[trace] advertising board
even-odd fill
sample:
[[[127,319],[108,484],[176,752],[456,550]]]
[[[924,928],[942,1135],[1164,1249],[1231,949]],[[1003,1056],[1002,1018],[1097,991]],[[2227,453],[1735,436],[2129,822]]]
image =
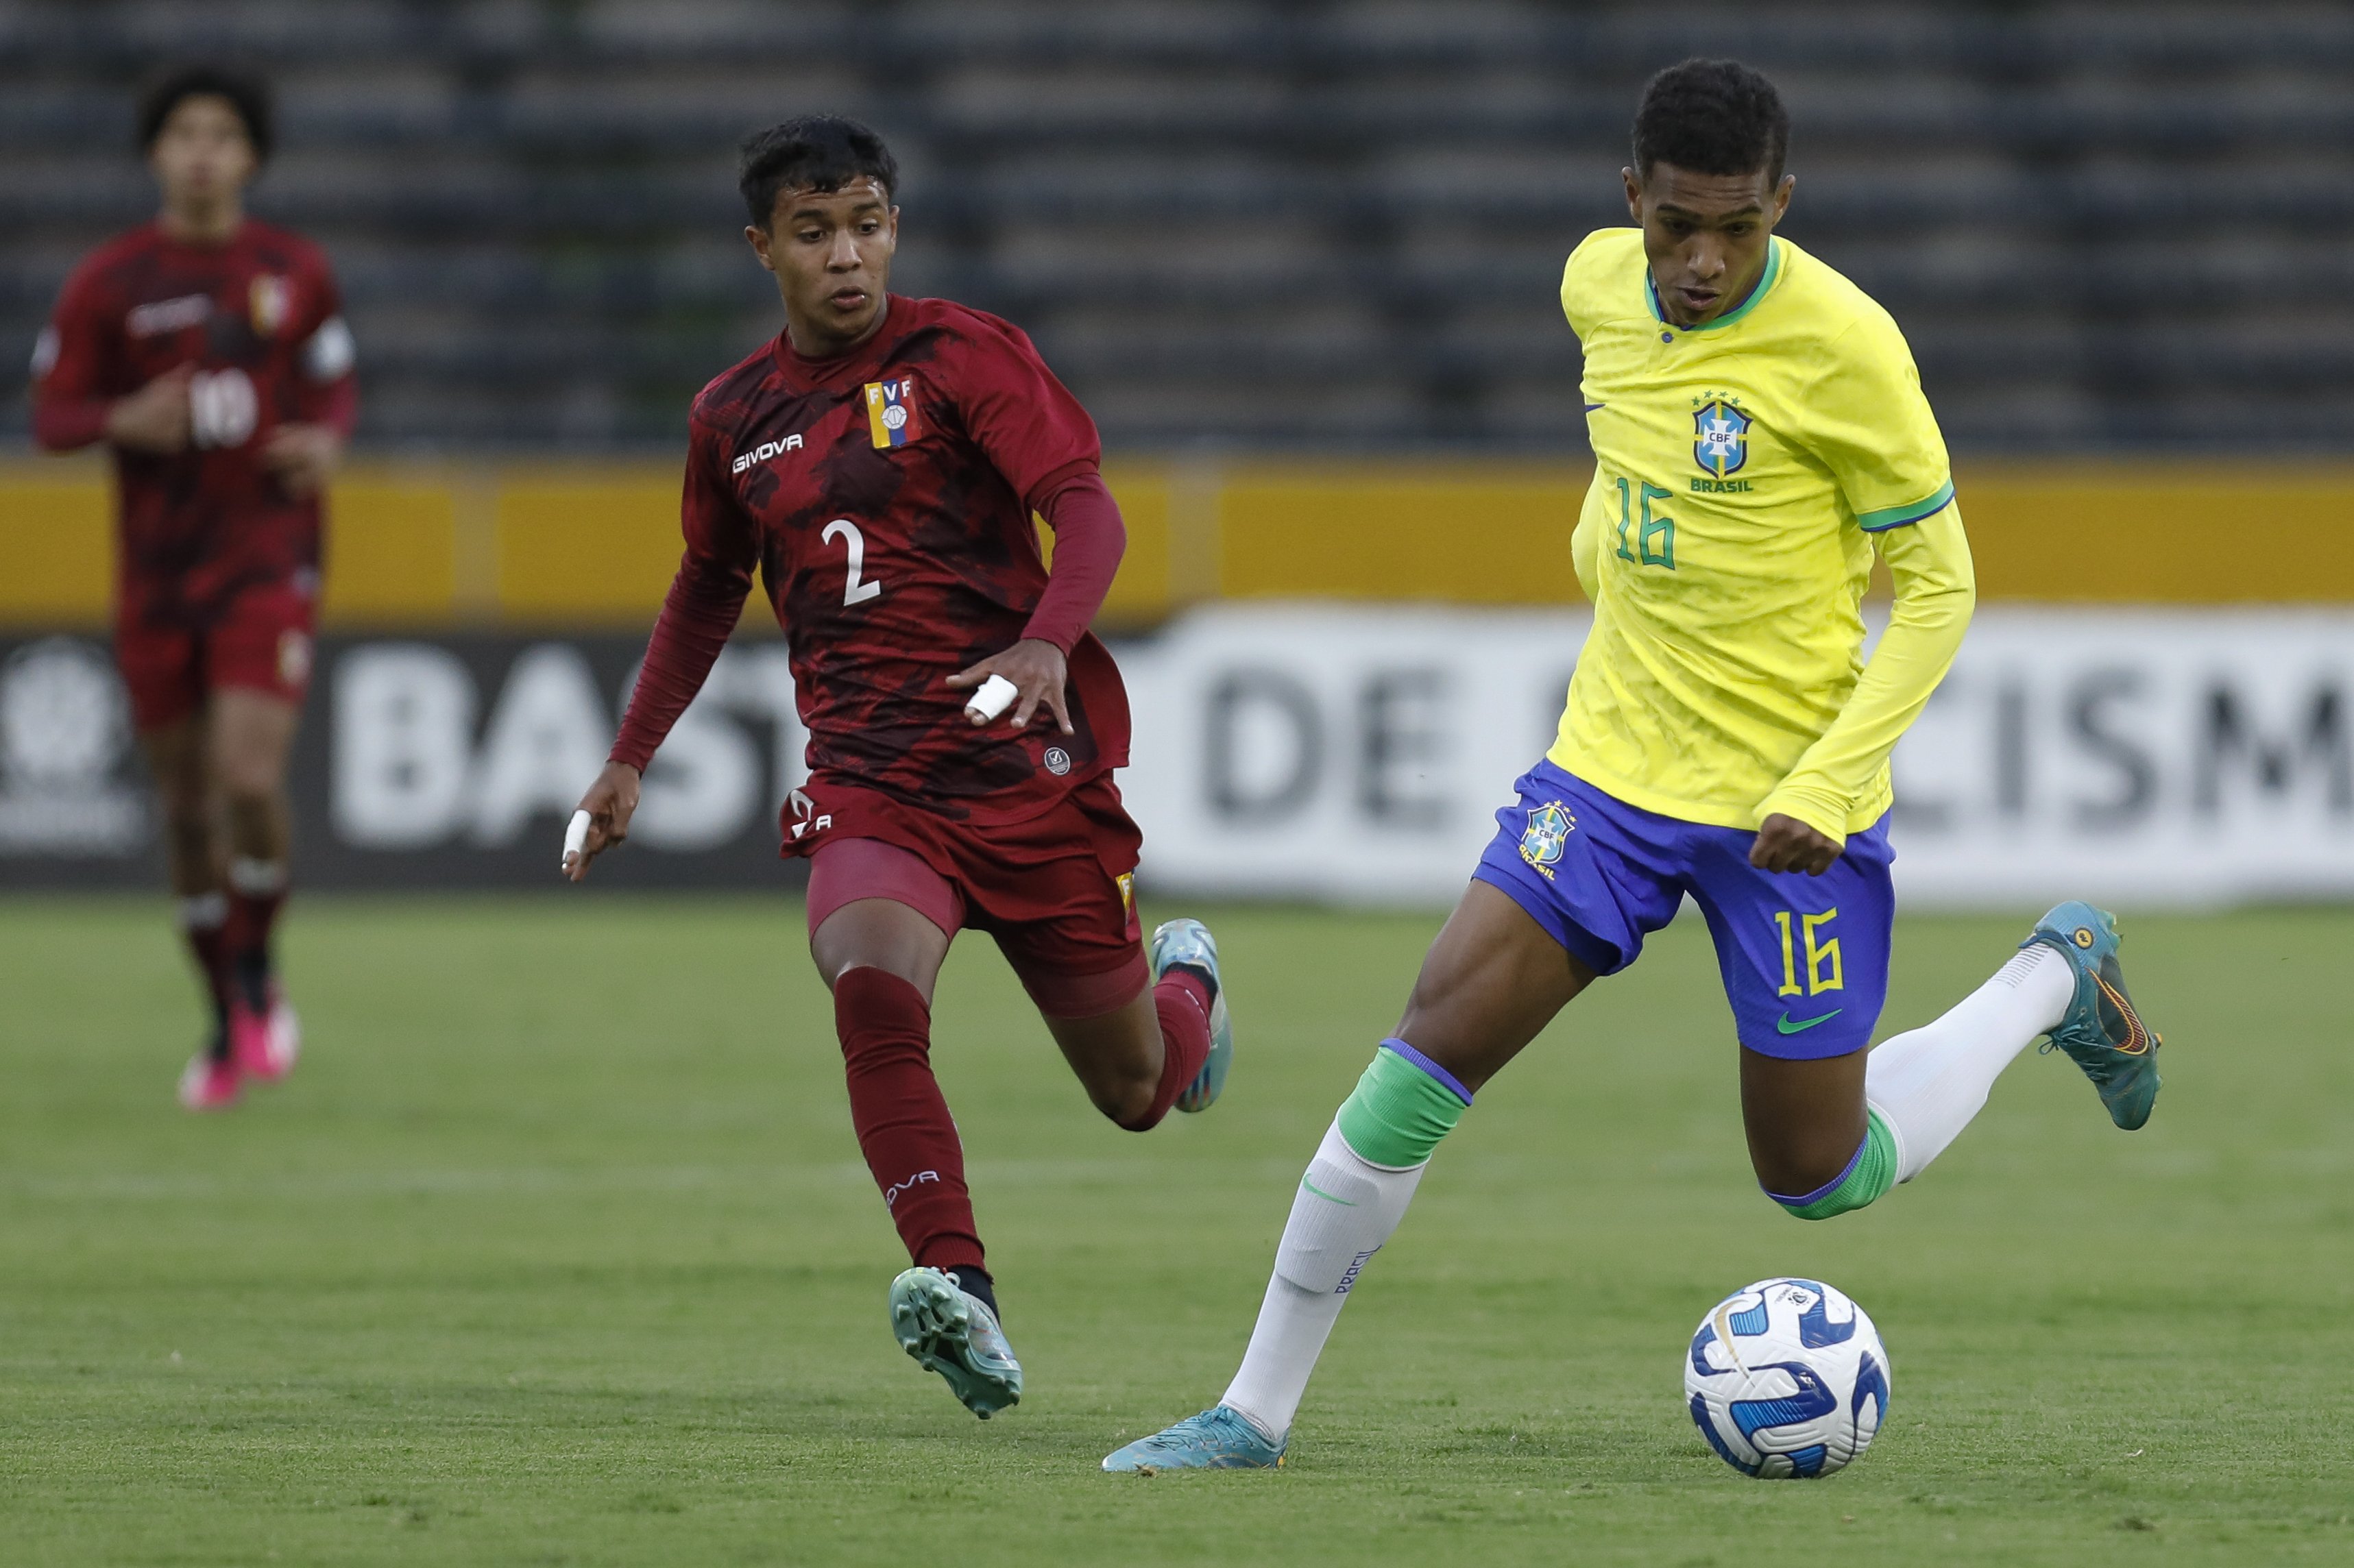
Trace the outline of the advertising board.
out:
[[[2073,895],[2139,906],[2354,895],[2354,614],[2317,609],[2067,610],[1982,609],[1953,672],[1897,755],[1896,876],[1909,907],[2013,907]],[[1583,611],[1485,612],[1401,607],[1251,603],[1205,608],[1118,651],[1137,713],[1134,762],[1119,781],[1147,835],[1143,881],[1160,893],[1442,906],[1458,894],[1517,777],[1547,747],[1588,622]],[[563,819],[605,756],[643,642],[633,635],[482,635],[326,639],[293,769],[302,882],[310,888],[551,885]],[[119,684],[102,641],[58,635],[0,642],[0,885],[154,886],[161,862]],[[631,844],[599,868],[602,885],[785,887],[799,877],[774,856],[777,808],[804,773],[785,649],[771,638],[733,643],[651,770]]]
[[[604,760],[644,645],[642,636],[460,636],[322,639],[310,703],[292,763],[299,880],[306,888],[555,886],[563,821]],[[120,684],[103,641],[76,635],[0,642],[0,885],[156,885],[161,865],[154,813],[141,779]],[[746,639],[728,648],[649,773],[629,849],[598,866],[599,885],[780,886],[800,879],[776,859],[777,809],[801,777],[804,742],[781,641]]]
[[[2354,896],[2354,615],[2321,609],[2132,610],[1992,607],[1980,609],[1955,667],[1895,755],[1895,876],[1908,907],[2020,908],[2073,895],[2147,906]],[[1297,607],[1207,610],[1180,623],[1146,655],[1125,659],[1140,715],[1136,762],[1123,784],[1148,832],[1146,882],[1161,890],[1444,905],[1458,893],[1518,776],[1547,747],[1588,620],[1584,612],[1498,615]]]

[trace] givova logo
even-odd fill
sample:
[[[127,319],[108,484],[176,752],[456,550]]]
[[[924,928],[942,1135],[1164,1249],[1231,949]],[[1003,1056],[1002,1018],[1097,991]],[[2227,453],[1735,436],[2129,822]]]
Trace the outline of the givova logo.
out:
[[[733,461],[731,475],[739,475],[752,467],[790,450],[798,450],[803,447],[803,440],[800,434],[792,434],[777,440],[764,441],[755,448],[737,455]]]

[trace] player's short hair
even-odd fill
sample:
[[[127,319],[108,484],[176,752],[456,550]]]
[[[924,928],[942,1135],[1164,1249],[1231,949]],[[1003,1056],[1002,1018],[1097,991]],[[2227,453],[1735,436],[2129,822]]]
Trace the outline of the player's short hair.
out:
[[[1666,163],[1701,175],[1733,175],[1766,170],[1770,185],[1778,185],[1784,173],[1788,140],[1788,116],[1778,91],[1766,77],[1735,60],[1691,58],[1659,72],[1647,86],[1632,127],[1633,155],[1638,176],[1647,176],[1656,163]]]
[[[841,116],[815,115],[794,118],[751,135],[741,146],[738,172],[739,187],[754,226],[768,228],[779,191],[806,187],[830,193],[858,180],[871,178],[881,185],[887,197],[896,195],[897,164],[879,135],[860,122]]]
[[[273,110],[270,89],[260,78],[225,66],[202,62],[171,69],[153,80],[142,94],[138,111],[138,143],[141,152],[151,151],[166,121],[182,101],[193,97],[217,96],[228,101],[239,115],[258,161],[267,161],[274,146]]]

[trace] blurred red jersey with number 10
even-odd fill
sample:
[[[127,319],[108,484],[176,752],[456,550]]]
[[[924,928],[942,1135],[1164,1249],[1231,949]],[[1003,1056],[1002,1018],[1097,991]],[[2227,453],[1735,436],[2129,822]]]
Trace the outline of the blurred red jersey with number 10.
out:
[[[282,424],[323,423],[349,435],[356,413],[353,344],[326,260],[314,245],[291,233],[249,218],[228,241],[209,245],[175,238],[152,222],[118,238],[87,258],[70,275],[35,354],[35,436],[45,448],[69,450],[101,441],[111,405],[178,366],[191,366],[188,447],[166,453],[115,449],[118,518],[117,648],[142,729],[173,722],[194,710],[208,688],[248,685],[299,700],[306,682],[321,566],[321,500],[291,495],[259,459],[263,443]]]

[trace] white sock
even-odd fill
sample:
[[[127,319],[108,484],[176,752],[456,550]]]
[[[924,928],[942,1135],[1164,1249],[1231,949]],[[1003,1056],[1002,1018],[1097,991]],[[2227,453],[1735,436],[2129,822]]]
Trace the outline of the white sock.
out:
[[[228,914],[227,895],[218,891],[182,896],[176,900],[179,921],[184,928],[193,931],[217,929],[225,924]]]
[[[288,879],[286,863],[239,856],[230,858],[228,866],[228,881],[236,892],[248,896],[265,897],[281,891],[286,887]]]
[[[1427,1164],[1402,1171],[1373,1165],[1359,1158],[1342,1139],[1337,1121],[1328,1130],[1300,1184],[1278,1251],[1276,1265],[1244,1361],[1221,1402],[1252,1420],[1273,1442],[1283,1442],[1324,1344],[1364,1264],[1394,1233]]]
[[[1985,984],[1934,1022],[1883,1043],[1871,1053],[1867,1064],[1866,1098],[1894,1133],[1899,1160],[1898,1181],[1910,1181],[1946,1149],[1983,1107],[1995,1079],[2026,1045],[2058,1024],[2074,994],[2075,970],[2064,956],[2040,944],[2022,949]]]

